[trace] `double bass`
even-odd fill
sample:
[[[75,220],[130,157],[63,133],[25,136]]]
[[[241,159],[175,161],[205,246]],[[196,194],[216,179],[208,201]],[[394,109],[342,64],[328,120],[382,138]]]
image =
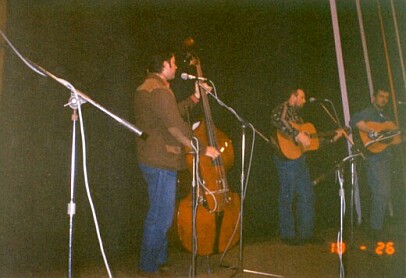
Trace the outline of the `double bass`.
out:
[[[197,244],[197,255],[209,255],[223,252],[228,247],[235,245],[239,239],[239,219],[240,199],[239,194],[231,191],[228,184],[226,173],[232,166],[234,162],[234,152],[231,140],[220,130],[216,128],[212,117],[208,97],[205,91],[199,86],[204,118],[193,132],[194,136],[198,138],[200,143],[205,145],[214,147],[220,151],[220,155],[215,159],[203,155],[199,155],[199,178],[200,184],[197,188],[196,209],[195,216]],[[193,248],[192,209],[193,211],[192,196],[190,192],[185,198],[180,201],[177,213],[177,230],[179,238],[183,245],[188,251],[192,252]],[[187,38],[184,43],[187,49],[191,64],[195,66],[198,78],[203,76],[199,57],[192,49],[194,42],[192,38]],[[193,169],[193,154],[189,152],[186,156],[186,162],[189,172],[192,173]]]

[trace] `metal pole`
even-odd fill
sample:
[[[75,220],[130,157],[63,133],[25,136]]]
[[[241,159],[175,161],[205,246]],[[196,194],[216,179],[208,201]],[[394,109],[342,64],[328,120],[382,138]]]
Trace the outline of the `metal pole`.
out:
[[[345,123],[348,127],[350,119],[350,116],[347,91],[346,82],[342,52],[341,42],[340,37],[340,33],[337,13],[336,4],[335,0],[330,0],[330,5],[332,21],[332,25],[334,34],[335,47],[336,51],[336,56],[340,83],[342,102],[344,115]],[[347,142],[348,152],[351,155],[351,143]]]
[[[75,186],[76,152],[76,125],[78,117],[77,110],[73,107],[72,121],[73,125],[72,132],[72,138],[71,161],[71,182],[70,186],[71,190],[70,201],[68,204],[69,226],[69,244],[68,267],[68,277],[71,278],[72,276],[72,257],[73,235],[73,225],[76,208],[75,200],[74,196],[75,192]]]
[[[365,63],[366,70],[371,101],[374,93],[373,81],[372,78],[370,65],[369,60],[367,45],[366,40],[364,27],[363,22],[363,18],[361,9],[360,0],[356,0],[358,18],[360,31],[361,38]]]

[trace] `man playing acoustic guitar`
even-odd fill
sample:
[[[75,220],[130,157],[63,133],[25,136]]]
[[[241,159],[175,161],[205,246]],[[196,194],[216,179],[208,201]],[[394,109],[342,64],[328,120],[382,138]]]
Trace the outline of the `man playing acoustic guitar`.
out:
[[[309,148],[312,144],[313,138],[309,133],[315,131],[313,126],[312,130],[304,130],[303,127],[308,127],[310,123],[304,124],[298,112],[306,102],[304,90],[297,88],[288,91],[287,100],[273,109],[272,114],[272,126],[277,130],[277,139],[281,152],[273,156],[278,173],[280,186],[278,207],[279,211],[280,232],[280,236],[283,242],[290,245],[298,245],[313,242],[314,212],[313,189],[306,160],[305,151],[317,149],[319,145],[317,140],[317,148]],[[341,129],[333,133],[333,137],[325,142],[334,142],[342,136],[343,132]],[[293,201],[297,199],[296,209],[297,219],[297,229],[295,229],[295,219],[293,209]]]
[[[385,113],[384,109],[388,103],[389,99],[389,92],[382,90],[377,90],[372,99],[372,105],[353,116],[350,122],[351,128],[359,130],[361,139],[365,146],[369,145],[367,149],[365,165],[367,177],[367,183],[371,190],[371,207],[369,223],[370,231],[371,236],[376,237],[381,236],[383,227],[386,210],[390,199],[391,185],[391,162],[392,154],[390,144],[396,144],[400,142],[400,136],[393,137],[389,136],[389,142],[383,143],[379,140],[383,132],[396,129],[395,125]]]

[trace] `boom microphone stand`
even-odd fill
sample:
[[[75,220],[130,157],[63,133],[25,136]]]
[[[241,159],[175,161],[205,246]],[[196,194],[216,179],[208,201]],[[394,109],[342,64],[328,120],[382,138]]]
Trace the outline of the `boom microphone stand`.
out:
[[[72,139],[71,166],[71,189],[70,202],[68,203],[69,227],[69,243],[68,274],[69,278],[72,278],[72,254],[73,232],[73,223],[76,206],[74,201],[75,183],[75,171],[76,149],[76,124],[78,116],[76,112],[77,108],[81,119],[81,104],[88,102],[114,119],[118,122],[132,131],[138,136],[145,140],[149,136],[128,122],[115,115],[94,101],[89,97],[75,88],[67,81],[57,77],[36,64],[23,57],[8,39],[4,33],[0,30],[0,34],[15,53],[30,69],[42,76],[49,77],[53,79],[67,88],[71,91],[71,96],[67,105],[64,106],[69,106],[74,110],[72,117],[73,124]],[[92,202],[89,188],[88,188],[86,164],[84,130],[82,120],[81,121],[82,141],[84,173],[86,186],[88,197],[92,211],[101,252],[109,277],[113,277],[107,262],[98,226],[97,219]]]
[[[234,267],[229,267],[238,270],[231,276],[233,277],[240,272],[250,273],[259,275],[275,277],[283,277],[283,276],[262,272],[252,270],[244,269],[243,264],[243,254],[244,250],[243,229],[244,207],[245,195],[247,187],[248,176],[246,178],[245,171],[245,153],[246,131],[246,127],[249,126],[253,131],[254,135],[257,134],[264,140],[268,143],[271,141],[260,132],[250,123],[242,118],[234,109],[228,106],[222,101],[218,97],[217,95],[203,88],[206,92],[208,94],[216,100],[219,105],[225,108],[235,116],[240,123],[242,128],[242,132],[241,155],[242,155],[241,162],[241,177],[240,182],[241,190],[240,213],[239,221],[240,227],[239,257],[238,266]],[[248,169],[248,174],[249,174],[251,164],[249,164]],[[214,87],[213,82],[209,81]],[[251,156],[253,152],[251,149]]]
[[[69,228],[69,245],[68,268],[68,277],[72,278],[72,260],[73,226],[73,220],[76,209],[76,205],[74,202],[75,182],[75,171],[76,149],[76,126],[77,118],[76,109],[79,109],[79,114],[81,104],[86,102],[90,103],[94,106],[107,114],[124,126],[131,130],[144,140],[149,136],[128,122],[110,112],[83,93],[77,90],[68,82],[55,76],[39,66],[31,62],[33,64],[43,73],[47,76],[50,77],[59,83],[71,90],[71,96],[67,105],[69,105],[74,111],[72,116],[73,126],[71,161],[71,198],[68,207],[68,213],[70,221]],[[94,218],[100,246],[107,270],[110,278],[112,276],[104,252],[102,243],[98,229],[97,220]],[[84,171],[86,176],[87,176],[86,171]]]

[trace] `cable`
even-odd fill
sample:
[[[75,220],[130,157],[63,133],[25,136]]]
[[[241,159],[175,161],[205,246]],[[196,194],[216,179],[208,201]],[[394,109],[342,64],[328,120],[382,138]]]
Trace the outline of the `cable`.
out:
[[[345,267],[343,261],[342,254],[343,256],[343,222],[344,220],[346,203],[345,202],[344,181],[344,176],[343,169],[338,168],[336,172],[337,172],[337,178],[340,185],[339,195],[340,197],[340,229],[337,236],[337,251],[339,259],[340,267],[340,278],[346,277],[345,276]]]
[[[96,231],[97,236],[99,243],[100,251],[101,251],[104,263],[109,276],[112,277],[111,271],[108,263],[106,255],[104,249],[103,243],[100,232],[98,221],[91,194],[88,180],[87,165],[87,156],[84,125],[83,124],[83,120],[81,108],[81,105],[78,105],[78,110],[80,127],[82,143],[83,169],[85,185],[87,195],[92,213]],[[78,96],[76,90],[72,87],[72,91],[77,98]]]

